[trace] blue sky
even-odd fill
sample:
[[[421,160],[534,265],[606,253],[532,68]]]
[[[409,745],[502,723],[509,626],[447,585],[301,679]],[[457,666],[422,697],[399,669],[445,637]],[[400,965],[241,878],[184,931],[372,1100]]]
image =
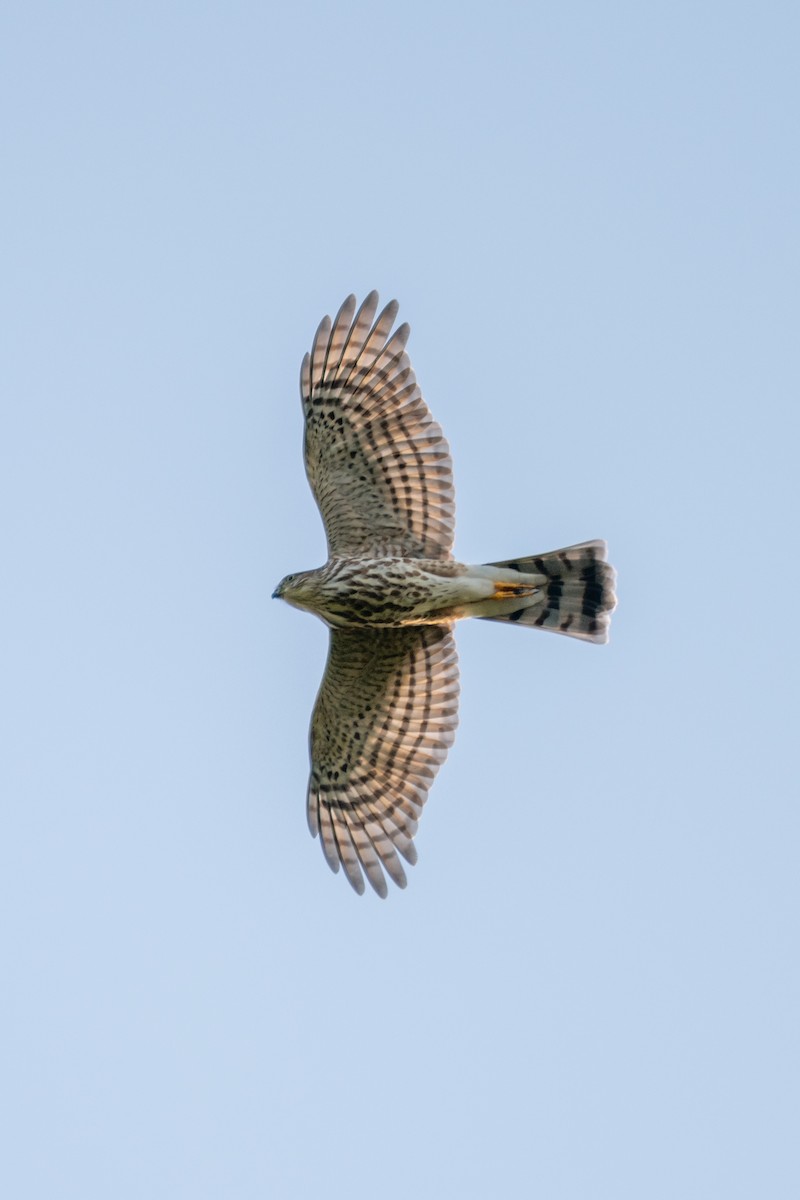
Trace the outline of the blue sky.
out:
[[[21,1198],[540,1196],[558,1200],[795,1197],[800,1189],[798,1022],[797,562],[798,12],[792,4],[359,4],[5,4],[0,19],[0,103],[3,153],[0,355],[3,606],[0,884],[3,1194]],[[456,552],[466,562],[505,558],[605,536],[619,574],[620,605],[605,649],[482,621],[459,626],[462,724],[429,800],[407,891],[360,899],[329,872],[305,825],[306,731],[327,648],[323,625],[269,598],[280,576],[324,560],[324,535],[302,471],[298,367],[321,316],[374,287],[399,299],[421,388],[453,448],[458,504]]]

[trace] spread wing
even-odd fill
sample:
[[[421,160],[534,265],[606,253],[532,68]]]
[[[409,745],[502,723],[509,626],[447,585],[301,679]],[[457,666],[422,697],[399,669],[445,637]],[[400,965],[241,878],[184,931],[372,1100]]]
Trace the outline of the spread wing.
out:
[[[407,883],[399,855],[412,864],[417,860],[413,839],[428,790],[453,741],[457,722],[458,672],[455,644],[449,625],[381,629],[332,629],[328,661],[312,719],[310,738],[311,769],[307,813],[312,835],[320,835],[324,855],[332,870],[339,871],[340,862],[351,885],[359,894],[364,892],[363,872],[378,895],[388,894],[384,872],[401,888]]]
[[[355,314],[356,298],[348,296],[333,322],[326,316],[318,328],[311,353],[304,357],[301,372],[301,390],[305,419],[304,455],[307,475],[325,525],[330,557],[389,554],[409,557],[450,558],[454,532],[454,493],[449,448],[439,425],[434,421],[421,394],[405,346],[410,330],[406,323],[390,334],[399,306],[392,300],[375,319],[379,296],[373,290]]]

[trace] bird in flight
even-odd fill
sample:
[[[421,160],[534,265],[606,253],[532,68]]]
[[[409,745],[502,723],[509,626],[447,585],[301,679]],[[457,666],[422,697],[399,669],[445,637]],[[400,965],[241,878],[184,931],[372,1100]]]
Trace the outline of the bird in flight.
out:
[[[407,884],[403,862],[416,863],[415,834],[429,788],[455,737],[459,688],[453,623],[466,616],[549,630],[597,643],[607,641],[610,616],[615,604],[613,568],[606,562],[606,543],[596,540],[547,553],[480,565],[465,565],[453,559],[454,493],[449,447],[423,398],[405,348],[410,328],[405,323],[392,332],[399,305],[393,300],[378,315],[378,294],[373,290],[357,310],[355,296],[347,297],[333,321],[325,316],[301,367],[301,392],[305,423],[304,452],[306,472],[326,529],[329,559],[323,567],[285,576],[272,595],[318,615],[330,629],[328,660],[311,719],[307,818],[312,835],[319,836],[325,858],[334,873],[341,868],[358,894],[365,890],[364,876],[382,898],[387,894],[386,875],[402,888]]]

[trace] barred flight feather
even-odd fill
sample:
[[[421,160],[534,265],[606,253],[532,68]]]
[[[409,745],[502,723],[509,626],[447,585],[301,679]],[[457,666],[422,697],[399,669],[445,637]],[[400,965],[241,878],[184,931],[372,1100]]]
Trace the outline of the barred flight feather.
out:
[[[450,558],[455,515],[451,460],[446,440],[422,398],[411,364],[404,348],[409,330],[405,324],[389,336],[398,308],[394,301],[374,320],[378,299],[373,291],[354,316],[355,298],[345,300],[333,323],[326,317],[318,328],[310,355],[305,357],[301,371],[301,389],[306,423],[304,452],[308,478],[323,517],[331,557],[390,551],[410,557]]]
[[[308,819],[311,832],[319,835],[326,860],[334,871],[341,865],[355,891],[364,891],[364,875],[378,894],[385,895],[384,871],[401,888],[407,881],[398,854],[411,863],[417,860],[413,839],[427,791],[454,738],[457,716],[458,674],[454,640],[448,625],[434,625],[392,629],[339,629],[331,631],[328,661],[313,716],[310,736],[311,772],[308,797]]]

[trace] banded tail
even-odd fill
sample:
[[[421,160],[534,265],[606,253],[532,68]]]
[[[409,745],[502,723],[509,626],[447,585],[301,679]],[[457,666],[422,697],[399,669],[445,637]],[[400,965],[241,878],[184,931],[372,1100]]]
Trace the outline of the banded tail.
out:
[[[610,617],[616,605],[614,589],[616,573],[606,560],[606,543],[600,539],[544,554],[486,564],[527,575],[545,576],[547,581],[533,589],[529,598],[517,599],[503,597],[498,584],[498,604],[504,611],[494,614],[481,614],[481,619],[516,623],[520,625],[538,627],[597,643],[607,642]]]

